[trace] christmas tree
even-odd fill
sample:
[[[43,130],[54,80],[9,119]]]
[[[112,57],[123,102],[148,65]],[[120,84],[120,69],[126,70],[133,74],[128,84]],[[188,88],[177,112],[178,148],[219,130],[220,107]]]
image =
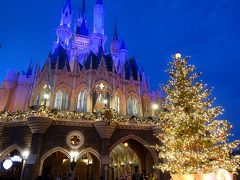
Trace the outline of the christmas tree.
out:
[[[159,158],[162,158],[164,163],[156,165],[157,168],[171,173],[180,175],[187,174],[200,174],[216,172],[218,169],[222,168],[232,172],[236,172],[239,166],[240,158],[239,156],[232,156],[232,151],[239,146],[240,141],[235,141],[228,144],[227,140],[230,135],[231,124],[225,120],[216,120],[217,117],[222,114],[223,110],[221,107],[211,107],[215,99],[209,97],[211,93],[211,89],[207,88],[201,81],[197,81],[201,74],[195,72],[195,67],[188,64],[189,57],[184,58],[183,59],[179,53],[175,55],[168,71],[170,78],[166,85],[162,87],[166,95],[163,105],[163,110],[159,115],[160,120],[158,125],[161,127],[161,133],[156,135],[163,144],[154,146],[159,152]]]

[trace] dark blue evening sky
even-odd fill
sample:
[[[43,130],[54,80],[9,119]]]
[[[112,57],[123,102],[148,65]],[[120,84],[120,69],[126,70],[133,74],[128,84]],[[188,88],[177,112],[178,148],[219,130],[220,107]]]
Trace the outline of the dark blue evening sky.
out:
[[[217,97],[216,104],[224,107],[225,113],[221,118],[228,119],[234,126],[233,132],[237,138],[240,138],[239,122],[240,118],[240,80],[240,60],[240,0],[113,0],[115,1],[104,0],[106,15],[105,21],[106,33],[110,40],[113,33],[113,25],[116,20],[118,23],[120,37],[124,37],[130,56],[135,56],[139,64],[144,67],[146,74],[149,75],[152,89],[158,88],[160,84],[165,82],[167,78],[165,71],[167,63],[171,60],[171,55],[178,51],[182,52],[183,55],[190,55],[192,64],[196,65],[199,71],[203,72],[202,80],[210,86],[214,87],[213,95]],[[26,69],[31,59],[35,62],[40,62],[42,66],[51,48],[54,40],[56,40],[55,29],[59,24],[60,18],[60,12],[65,0],[12,0],[10,1],[1,1],[0,12],[0,42],[2,46],[0,50],[0,80],[4,79],[7,69],[21,70]],[[87,8],[88,21],[92,30],[93,7],[95,0],[86,0]],[[74,14],[74,22],[78,10],[81,4],[81,0],[73,0]]]

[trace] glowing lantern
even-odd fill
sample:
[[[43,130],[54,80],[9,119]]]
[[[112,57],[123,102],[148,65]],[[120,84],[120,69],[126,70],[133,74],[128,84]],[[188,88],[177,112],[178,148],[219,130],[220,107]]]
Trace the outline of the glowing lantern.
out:
[[[13,164],[11,160],[10,159],[6,159],[3,163],[4,170],[5,169],[7,170],[11,168]]]

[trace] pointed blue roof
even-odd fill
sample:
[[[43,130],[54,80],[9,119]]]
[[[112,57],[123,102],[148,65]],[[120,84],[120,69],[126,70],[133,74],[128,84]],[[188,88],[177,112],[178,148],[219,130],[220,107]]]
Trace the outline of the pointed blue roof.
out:
[[[118,36],[117,23],[115,23],[114,31],[113,38],[114,41],[118,41]]]
[[[61,46],[63,45],[58,44],[58,45],[52,54],[51,52],[49,56],[51,64],[51,69],[55,69],[57,67],[59,69],[63,70],[65,67],[66,65],[67,70],[70,71],[70,67],[69,63],[68,54],[66,49]]]
[[[120,49],[122,49],[126,50],[127,49],[125,43],[125,41],[123,39],[121,43]]]
[[[88,27],[86,23],[86,21],[87,20],[83,19],[81,24],[79,25],[81,26],[77,26],[76,33],[77,34],[83,36],[89,36],[89,31]]]
[[[32,62],[31,62],[27,70],[26,75],[27,78],[32,75]]]
[[[63,8],[63,12],[67,11],[67,7],[68,9],[70,14],[72,14],[72,9],[71,0],[67,0]]]
[[[86,5],[85,0],[83,0],[82,3],[82,5],[81,10],[79,14],[79,18],[84,19],[86,19],[86,7],[85,3]]]

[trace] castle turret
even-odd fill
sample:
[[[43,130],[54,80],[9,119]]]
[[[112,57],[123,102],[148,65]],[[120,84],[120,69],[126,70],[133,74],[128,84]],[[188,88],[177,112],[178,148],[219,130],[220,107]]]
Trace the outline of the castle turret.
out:
[[[82,64],[83,64],[84,59],[90,50],[90,41],[89,32],[89,28],[87,23],[86,12],[85,0],[83,0],[81,10],[77,19],[75,30],[75,34],[74,39],[72,46],[72,47],[74,50],[70,58],[70,62],[71,70],[73,71],[74,62],[77,56],[78,61]]]
[[[102,0],[97,0],[95,5],[94,8],[94,22],[93,33],[98,34],[104,35],[104,14],[105,14]]]
[[[111,54],[114,61],[115,67],[119,66],[118,65],[118,61],[119,49],[119,41],[118,37],[117,24],[115,24],[114,32],[113,37],[111,44]]]
[[[94,15],[93,26],[92,43],[92,49],[95,54],[97,54],[98,50],[98,46],[100,41],[104,42],[103,43],[103,48],[106,41],[106,36],[104,34],[105,29],[104,28],[104,18],[105,14],[104,10],[103,1],[101,0],[96,0],[96,3],[94,7]]]
[[[30,98],[31,91],[34,79],[33,78],[33,68],[32,63],[30,63],[28,68],[27,71],[23,71],[23,72],[19,74],[18,79],[17,85],[15,90],[13,99],[12,104],[12,108],[15,110],[21,110],[23,111],[27,109]]]
[[[68,45],[69,43],[70,38],[72,37],[72,33],[70,28],[71,24],[72,14],[71,0],[67,0],[62,10],[61,18],[60,22],[60,26],[56,28],[57,39],[57,43],[61,43],[63,45]]]
[[[12,110],[11,102],[12,102],[18,79],[18,73],[17,73],[12,70],[8,70],[6,78],[4,79],[0,89],[0,111],[3,110]]]
[[[125,42],[123,39],[120,46],[119,54],[119,58],[121,62],[121,63],[125,63],[126,59],[127,59],[128,53],[125,43]]]

